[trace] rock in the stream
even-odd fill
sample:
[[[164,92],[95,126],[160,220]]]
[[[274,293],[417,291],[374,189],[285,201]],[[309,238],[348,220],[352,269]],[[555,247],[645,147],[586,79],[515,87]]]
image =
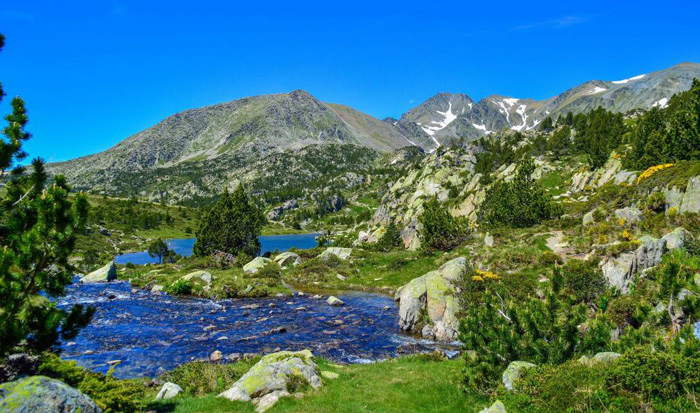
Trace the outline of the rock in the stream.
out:
[[[332,306],[340,306],[344,305],[344,302],[336,297],[335,296],[331,296],[326,300],[327,304],[328,304]]]
[[[6,412],[39,413],[70,412],[93,413],[101,412],[101,410],[90,397],[60,381],[43,376],[32,376],[0,385],[0,411]]]
[[[257,257],[243,266],[243,270],[245,273],[249,273],[253,274],[256,273],[271,261],[269,258],[261,257]]]
[[[329,259],[331,255],[334,255],[341,259],[346,260],[349,258],[352,253],[352,248],[331,247],[327,247],[319,257],[324,261]]]
[[[103,267],[99,269],[88,274],[80,279],[80,283],[91,283],[106,282],[118,279],[117,278],[117,272],[116,265],[114,260]]]
[[[515,381],[519,378],[523,370],[530,368],[535,367],[535,364],[523,361],[512,361],[507,367],[502,376],[502,381],[507,390],[511,391],[514,390],[514,385]]]
[[[295,386],[307,385],[315,389],[321,387],[322,383],[319,371],[313,360],[313,355],[309,350],[297,351],[299,352],[283,351],[266,355],[244,375],[228,390],[218,395],[233,401],[250,401],[257,406],[257,411],[261,412],[270,408],[282,397],[289,397]]]
[[[165,400],[173,398],[179,394],[182,390],[182,388],[176,384],[171,382],[166,382],[162,387],[154,400],[161,400],[161,399]]]
[[[496,400],[490,407],[482,409],[479,413],[507,413],[504,405],[500,400]]]
[[[458,300],[455,293],[457,284],[467,271],[466,258],[459,257],[444,264],[438,269],[413,280],[396,291],[395,299],[400,302],[399,313],[399,325],[402,330],[415,333],[421,333],[426,337],[433,338],[440,341],[454,341],[457,336],[459,324],[456,314],[458,310]],[[424,315],[427,311],[428,324],[426,324]]]
[[[295,266],[299,265],[300,261],[300,257],[298,254],[291,252],[283,252],[275,257],[274,260],[280,267],[284,267]]]
[[[222,360],[223,359],[223,355],[221,351],[217,350],[211,353],[210,358],[210,360],[213,362],[217,362]]]

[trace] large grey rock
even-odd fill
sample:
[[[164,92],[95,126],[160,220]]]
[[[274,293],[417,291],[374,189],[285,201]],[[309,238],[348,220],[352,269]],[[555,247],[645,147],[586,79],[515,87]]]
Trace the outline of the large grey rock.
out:
[[[0,385],[0,412],[33,413],[76,412],[85,413],[96,413],[102,411],[90,397],[60,381],[42,376],[32,376]]]
[[[504,405],[500,400],[496,400],[490,407],[482,409],[479,413],[507,413]]]
[[[204,282],[208,284],[212,283],[212,274],[206,271],[200,270],[199,270],[187,274],[180,278],[184,281],[189,281],[195,279],[199,279]]]
[[[399,311],[399,326],[401,330],[418,334],[441,341],[454,341],[457,337],[459,323],[456,315],[458,311],[458,299],[456,295],[457,285],[467,271],[465,258],[459,257],[444,264],[437,270],[428,273],[411,281],[398,289],[394,298],[400,302]]]
[[[666,205],[667,209],[674,208],[680,213],[696,213],[700,212],[700,176],[696,176],[688,180],[685,192],[680,191],[677,187],[672,187],[666,191]]]
[[[243,266],[243,271],[246,273],[255,274],[266,265],[272,261],[268,258],[262,257],[257,257]]]
[[[535,367],[535,365],[531,363],[523,361],[512,361],[507,367],[502,376],[502,381],[507,390],[511,391],[515,389],[514,385],[516,380],[520,377],[523,371],[530,368]]]
[[[614,212],[616,217],[620,220],[624,220],[625,224],[633,225],[641,220],[643,215],[641,210],[635,207],[625,207],[627,208],[618,209]]]
[[[116,265],[114,261],[112,261],[101,268],[86,275],[80,279],[80,283],[89,283],[108,282],[117,279],[117,272]]]
[[[682,227],[677,227],[674,231],[663,236],[662,239],[666,241],[666,247],[668,250],[672,250],[680,248],[683,248],[687,239],[693,235]]]
[[[615,287],[623,294],[629,293],[630,289],[630,285],[633,280],[634,275],[646,269],[651,268],[659,264],[664,254],[670,250],[683,247],[686,238],[690,234],[684,229],[679,227],[672,232],[659,239],[648,236],[639,237],[640,246],[633,252],[624,253],[617,257],[607,257],[600,261],[600,266],[602,271],[610,286]]]
[[[291,252],[284,252],[277,255],[273,260],[281,267],[297,266],[300,262],[300,257],[298,254]]]
[[[322,382],[319,370],[313,360],[313,354],[308,350],[295,352],[285,351],[270,354],[265,356],[226,391],[218,395],[233,401],[251,402],[256,405],[258,411],[265,411],[274,405],[279,398],[290,396],[289,389],[292,380],[297,383],[302,382],[315,389],[321,387]]]
[[[588,213],[584,214],[582,222],[582,225],[586,226],[595,222],[594,213],[596,211],[589,211]]]
[[[327,247],[319,257],[323,260],[327,260],[332,255],[334,255],[341,259],[346,260],[349,258],[352,253],[352,248],[331,247]]]
[[[182,392],[182,388],[176,384],[171,382],[166,382],[162,387],[154,400],[161,400],[161,399],[165,400],[173,398]]]

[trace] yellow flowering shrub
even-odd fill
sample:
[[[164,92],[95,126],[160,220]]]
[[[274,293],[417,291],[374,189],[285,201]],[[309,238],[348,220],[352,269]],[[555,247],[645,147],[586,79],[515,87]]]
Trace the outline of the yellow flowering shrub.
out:
[[[493,279],[495,280],[500,278],[498,275],[490,271],[485,271],[478,269],[474,270],[478,275],[475,277],[479,277],[483,279]]]
[[[669,208],[668,212],[667,210],[667,215],[671,217],[673,217],[677,215],[678,213],[678,208],[674,206],[674,207]]]
[[[662,164],[650,167],[641,174],[639,176],[636,181],[637,185],[638,184],[643,180],[650,177],[651,176],[657,172],[670,167],[674,166],[674,164],[670,163],[668,164]]]
[[[627,221],[623,218],[619,218],[618,221],[618,223],[620,226],[624,226],[626,222]]]
[[[622,238],[627,241],[630,241],[632,237],[632,235],[628,230],[624,230],[622,234]]]
[[[472,276],[472,280],[474,281],[483,282],[484,280],[481,276],[475,275],[476,276]]]

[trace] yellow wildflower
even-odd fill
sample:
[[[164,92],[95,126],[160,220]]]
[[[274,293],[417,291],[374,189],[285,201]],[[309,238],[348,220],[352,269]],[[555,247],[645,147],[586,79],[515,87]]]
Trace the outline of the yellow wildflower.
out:
[[[482,282],[484,281],[482,277],[477,275],[476,276],[472,276],[472,280],[475,281]]]
[[[639,176],[636,181],[638,185],[642,180],[647,178],[651,176],[657,172],[670,167],[674,166],[674,164],[670,163],[666,164],[662,164],[650,167],[641,174]]]

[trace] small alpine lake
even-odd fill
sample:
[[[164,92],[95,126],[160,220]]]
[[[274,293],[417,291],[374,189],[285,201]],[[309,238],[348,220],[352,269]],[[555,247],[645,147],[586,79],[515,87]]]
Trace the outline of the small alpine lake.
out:
[[[268,252],[272,252],[276,250],[280,252],[287,251],[294,247],[298,249],[309,249],[315,247],[317,243],[316,240],[317,233],[308,233],[304,234],[276,235],[259,236],[259,240],[261,244],[261,254]],[[122,265],[130,263],[137,265],[154,264],[158,263],[158,257],[152,257],[145,251],[122,254],[115,257],[115,262]],[[189,257],[192,253],[196,238],[186,238],[182,239],[170,239],[166,240],[169,249],[182,256]]]

